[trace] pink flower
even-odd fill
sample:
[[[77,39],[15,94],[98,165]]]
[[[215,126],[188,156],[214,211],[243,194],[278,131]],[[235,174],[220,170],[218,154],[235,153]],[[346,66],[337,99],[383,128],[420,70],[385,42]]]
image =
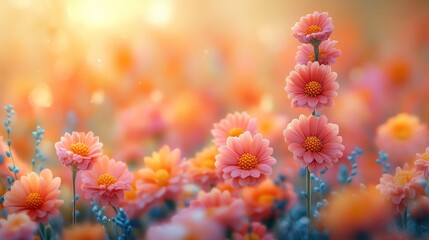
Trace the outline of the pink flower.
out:
[[[240,228],[242,219],[245,213],[243,200],[238,198],[234,198],[229,191],[225,191],[221,192],[219,189],[214,188],[211,192],[207,193],[203,192],[199,192],[198,196],[196,200],[191,201],[190,208],[202,208],[206,209],[209,214],[209,217],[213,218],[217,222],[221,224],[225,227],[231,229],[236,229]]]
[[[424,150],[426,151],[422,154],[418,153],[416,155],[417,159],[414,163],[415,166],[417,171],[422,171],[424,174],[425,178],[428,178],[429,176],[429,147],[428,147]]]
[[[216,157],[215,167],[223,172],[223,178],[226,180],[230,180],[233,187],[238,187],[253,186],[258,184],[263,181],[266,177],[272,173],[272,167],[277,161],[272,157],[273,149],[269,145],[269,140],[263,139],[261,134],[256,134],[253,138],[249,130],[237,137],[231,137],[227,139],[227,143],[219,148],[219,153]]]
[[[375,142],[378,149],[387,153],[391,162],[400,166],[405,163],[413,161],[415,158],[415,154],[425,148],[429,145],[429,132],[426,124],[421,122],[418,116],[411,115],[406,113],[401,113],[390,118],[383,124],[377,128],[377,132]]]
[[[304,17],[301,17],[299,22],[296,23],[292,28],[293,36],[303,43],[308,43],[313,40],[317,40],[322,41],[327,40],[333,31],[332,19],[329,17],[327,12],[320,13],[316,11],[312,14],[308,14]]]
[[[59,215],[59,207],[63,204],[63,200],[57,199],[61,192],[59,189],[61,183],[61,179],[59,177],[53,178],[51,170],[47,169],[44,169],[39,176],[34,172],[29,173],[27,176],[22,176],[19,181],[15,181],[10,191],[6,193],[4,205],[8,213],[25,213],[34,221],[46,224],[49,222],[49,217]]]
[[[84,132],[72,132],[72,134],[66,133],[63,138],[62,136],[60,141],[55,144],[56,153],[59,158],[65,166],[75,165],[81,170],[91,169],[93,164],[102,154],[102,148],[103,144],[99,142],[99,137],[95,137],[93,133],[89,131],[86,135]]]
[[[246,131],[249,131],[252,135],[256,134],[257,130],[256,118],[252,118],[245,112],[240,113],[236,112],[233,114],[229,114],[223,119],[218,123],[214,123],[214,129],[211,130],[211,132],[214,137],[214,141],[217,146],[221,146],[226,144],[228,137],[237,137]]]
[[[405,164],[403,168],[397,167],[395,176],[388,174],[384,174],[380,179],[380,183],[376,187],[381,193],[383,195],[396,206],[396,210],[399,212],[403,211],[409,201],[416,198],[418,192],[422,191],[423,187],[422,184],[423,176],[423,172],[418,171],[417,172],[415,168],[411,169],[408,164]]]
[[[5,239],[14,240],[30,240],[34,239],[35,235],[35,231],[37,230],[38,225],[30,219],[30,217],[26,214],[21,212],[21,213],[12,214],[8,214],[7,219],[0,219],[0,236]]]
[[[248,240],[252,239],[269,240],[273,240],[275,239],[273,235],[267,232],[267,230],[266,226],[258,222],[254,222],[250,223],[246,221],[240,231],[237,231],[233,233],[233,239],[236,240]]]
[[[300,115],[299,119],[295,119],[290,123],[284,131],[285,141],[289,144],[288,149],[293,153],[294,159],[300,162],[302,167],[308,167],[310,172],[317,173],[325,168],[331,168],[343,154],[342,152],[345,148],[342,144],[342,137],[338,136],[339,130],[338,125],[329,123],[327,117],[325,116],[316,117],[312,115],[308,117]]]
[[[191,208],[181,209],[174,217],[173,215],[171,222],[165,224],[159,225],[153,225],[148,229],[146,239],[167,240],[181,240],[185,239],[206,240],[215,240],[224,239],[224,230],[220,224],[211,218],[207,217],[207,213],[205,209]]]
[[[132,174],[128,170],[127,165],[122,162],[113,160],[106,156],[104,156],[95,163],[92,169],[82,172],[82,183],[81,188],[85,193],[85,197],[95,201],[99,201],[102,205],[106,205],[110,204],[114,206],[118,206],[120,200],[124,198],[124,191],[131,190]]]
[[[322,106],[329,107],[333,107],[333,98],[338,95],[336,91],[339,87],[339,84],[335,81],[337,77],[337,73],[331,71],[331,67],[327,65],[321,65],[317,62],[308,62],[307,65],[296,65],[294,72],[293,70],[286,79],[286,85],[285,89],[288,94],[288,98],[292,99],[291,106],[294,107],[305,107],[318,110],[322,108]]]
[[[332,41],[328,40],[321,42],[321,43],[319,47],[319,52],[318,61],[320,64],[327,65],[331,65],[335,63],[335,58],[339,57],[341,55],[341,51],[332,47],[338,42],[336,41]],[[298,51],[296,54],[295,60],[296,60],[298,64],[306,65],[309,61],[313,62],[315,61],[314,50],[314,46],[311,44],[304,44],[298,47]]]

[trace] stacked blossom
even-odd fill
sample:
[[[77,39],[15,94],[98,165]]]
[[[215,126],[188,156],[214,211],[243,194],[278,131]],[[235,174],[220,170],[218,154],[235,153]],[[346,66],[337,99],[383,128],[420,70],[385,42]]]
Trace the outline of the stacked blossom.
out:
[[[336,81],[337,73],[331,71],[331,64],[335,62],[335,58],[339,56],[341,52],[333,47],[337,42],[328,39],[333,31],[333,26],[330,18],[326,12],[321,13],[315,12],[302,17],[295,25],[292,29],[294,37],[304,44],[298,48],[296,59],[298,63],[295,68],[286,79],[286,85],[285,89],[291,102],[291,107],[301,107],[308,108],[313,112],[313,116],[307,117],[301,115],[299,120],[296,119],[291,122],[283,132],[285,140],[289,145],[288,149],[293,153],[294,159],[300,162],[302,167],[307,168],[308,171],[317,173],[326,168],[332,167],[340,158],[344,149],[337,125],[329,123],[326,116],[319,117],[315,110],[319,111],[324,107],[331,107],[334,105],[333,98],[337,96],[337,92],[339,85]]]

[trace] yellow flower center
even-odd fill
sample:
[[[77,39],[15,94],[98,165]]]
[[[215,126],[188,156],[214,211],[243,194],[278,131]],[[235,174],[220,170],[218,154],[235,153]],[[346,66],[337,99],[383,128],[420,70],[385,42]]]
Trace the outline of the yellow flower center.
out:
[[[413,172],[409,170],[409,171],[404,170],[399,172],[394,176],[394,178],[395,182],[399,184],[403,185],[410,182],[412,180],[413,176]]]
[[[107,187],[113,184],[117,181],[115,177],[108,173],[103,173],[105,174],[100,175],[97,180],[97,185],[99,186],[103,185]]]
[[[320,26],[316,25],[312,25],[308,26],[306,30],[306,34],[310,34],[317,33],[322,31],[322,28]]]
[[[242,128],[237,128],[235,127],[233,128],[229,131],[228,136],[233,137],[237,137],[241,135],[244,131]]]
[[[258,165],[258,161],[257,157],[249,153],[244,153],[246,154],[241,155],[238,160],[238,165],[241,169],[246,170],[250,170],[254,169]]]
[[[263,205],[271,205],[274,201],[274,196],[269,194],[264,194],[260,196],[259,195],[258,202],[259,203]]]
[[[311,53],[308,57],[309,60],[313,62],[315,61],[315,58],[314,53]],[[320,61],[320,57],[327,52],[324,50],[320,50],[319,53],[319,59]]]
[[[159,169],[161,170],[156,171],[155,176],[156,174],[156,180],[158,185],[160,186],[164,186],[168,185],[169,182],[170,176],[169,172],[164,169]]]
[[[411,136],[413,127],[407,122],[397,122],[397,123],[392,125],[391,127],[391,131],[393,135],[396,139],[403,140],[403,141],[409,139]]]
[[[315,152],[319,152],[321,151],[323,146],[321,140],[315,136],[310,136],[306,138],[303,144],[303,146],[306,152],[307,151]]]
[[[81,142],[76,142],[78,143],[73,143],[69,148],[69,150],[76,154],[77,154],[84,157],[88,156],[89,152],[89,149],[87,145]]]
[[[249,233],[245,235],[244,240],[260,240],[260,238],[257,234],[253,233]]]
[[[319,82],[315,81],[310,81],[305,85],[304,92],[307,96],[314,97],[320,95],[322,91],[322,86]]]
[[[427,161],[429,161],[429,153],[426,152],[422,154],[421,159]]]
[[[37,209],[43,204],[43,200],[40,194],[36,192],[31,192],[33,193],[28,194],[25,200],[25,201],[27,208],[33,209]]]

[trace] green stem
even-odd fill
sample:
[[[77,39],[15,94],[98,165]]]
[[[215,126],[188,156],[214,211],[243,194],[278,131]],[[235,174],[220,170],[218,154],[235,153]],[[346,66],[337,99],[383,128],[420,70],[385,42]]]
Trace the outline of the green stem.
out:
[[[408,213],[407,208],[406,206],[403,214],[403,228],[406,232],[407,228],[407,216],[408,215],[407,211]]]
[[[77,166],[73,165],[71,166],[72,174],[72,183],[73,197],[73,201],[72,218],[72,226],[74,227],[76,224],[76,186],[75,188],[76,182],[76,177],[78,169]]]
[[[112,207],[115,212],[116,216],[118,213],[118,209],[110,203],[110,202],[109,200],[109,205]]]
[[[321,42],[320,40],[314,40],[310,42],[313,45],[314,49],[314,61],[318,61],[319,59],[319,46]]]
[[[306,171],[306,192],[307,194],[306,203],[307,217],[310,221],[311,219],[311,183],[310,172],[307,166]],[[309,225],[310,227],[310,224]]]

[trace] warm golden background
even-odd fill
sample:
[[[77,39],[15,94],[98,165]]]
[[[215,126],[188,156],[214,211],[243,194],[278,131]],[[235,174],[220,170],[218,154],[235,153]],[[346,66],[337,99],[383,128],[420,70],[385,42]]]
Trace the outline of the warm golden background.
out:
[[[343,54],[332,67],[339,75],[340,90],[334,108],[325,112],[331,121],[339,124],[347,152],[358,145],[365,150],[368,167],[375,158],[374,136],[376,128],[388,118],[401,112],[407,112],[419,116],[423,123],[429,122],[429,10],[429,1],[321,1],[257,0],[253,1],[147,0],[1,0],[0,6],[0,105],[13,104],[17,113],[14,117],[12,138],[14,148],[23,159],[31,159],[33,152],[31,133],[39,123],[47,132],[42,146],[45,154],[55,159],[53,145],[66,130],[94,131],[105,145],[105,152],[122,161],[139,160],[145,155],[165,143],[182,149],[188,157],[211,141],[210,128],[229,112],[246,111],[258,118],[261,130],[271,140],[278,159],[294,164],[283,140],[282,131],[290,120],[307,111],[292,109],[284,91],[285,78],[294,67],[298,41],[292,37],[291,28],[301,17],[316,10],[330,12],[335,29],[330,38],[340,41],[337,45]],[[373,175],[378,179],[381,169]]]

